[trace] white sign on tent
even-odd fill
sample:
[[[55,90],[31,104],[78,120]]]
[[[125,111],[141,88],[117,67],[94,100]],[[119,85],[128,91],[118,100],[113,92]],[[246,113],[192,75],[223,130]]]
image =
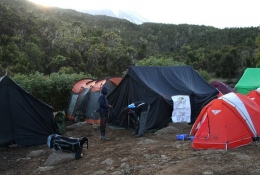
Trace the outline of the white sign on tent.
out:
[[[185,122],[190,123],[191,121],[191,115],[190,100],[188,95],[176,95],[171,97],[173,101],[173,105],[172,120],[174,123],[181,122]]]

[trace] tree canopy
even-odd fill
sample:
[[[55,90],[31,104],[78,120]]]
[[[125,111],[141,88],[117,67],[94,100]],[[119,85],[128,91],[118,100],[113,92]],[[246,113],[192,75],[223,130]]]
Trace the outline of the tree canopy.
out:
[[[228,28],[220,29],[209,26],[183,24],[179,25],[154,23],[145,23],[141,25],[137,25],[125,20],[102,15],[96,16],[67,9],[53,8],[40,6],[26,0],[1,0],[0,5],[0,76],[4,75],[6,72],[21,84],[28,90],[41,97],[58,108],[66,106],[64,101],[60,100],[65,96],[70,84],[78,78],[86,76],[100,78],[124,75],[129,66],[138,65],[154,65],[159,66],[190,65],[196,70],[207,80],[214,78],[226,79],[235,83],[241,76],[247,67],[260,67],[260,36],[258,27],[234,28]],[[64,91],[55,95],[60,104],[52,98],[54,96],[53,86],[56,92]],[[55,85],[53,78],[58,80],[56,82],[63,83],[63,85]],[[32,77],[39,81],[37,84],[32,83]]]

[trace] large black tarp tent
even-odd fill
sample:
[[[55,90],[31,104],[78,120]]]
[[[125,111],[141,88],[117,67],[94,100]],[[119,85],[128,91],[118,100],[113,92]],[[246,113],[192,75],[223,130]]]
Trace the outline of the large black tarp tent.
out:
[[[129,119],[122,114],[122,109],[132,102],[144,100],[151,104],[151,105],[146,124],[146,129],[160,129],[166,126],[170,122],[173,109],[173,102],[171,98],[174,95],[189,95],[190,99],[191,113],[191,122],[194,122],[199,114],[203,106],[210,102],[212,99],[217,98],[218,91],[207,82],[190,66],[131,66],[120,83],[108,97],[107,96],[109,103],[113,106],[115,117],[109,118],[109,124],[127,128],[129,125]]]
[[[48,105],[27,92],[6,75],[0,78],[0,141],[0,147],[9,146],[7,145],[16,144],[20,147],[43,144],[47,143],[47,139],[49,135],[55,133],[55,126],[53,116],[53,108]]]

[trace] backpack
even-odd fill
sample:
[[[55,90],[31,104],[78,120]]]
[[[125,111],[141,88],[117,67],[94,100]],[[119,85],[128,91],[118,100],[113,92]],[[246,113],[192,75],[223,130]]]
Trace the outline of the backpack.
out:
[[[63,135],[65,132],[65,118],[66,120],[65,112],[63,111],[59,111],[55,114],[54,119],[54,120],[56,128],[56,132],[61,135]]]
[[[74,154],[75,159],[77,159],[81,158],[82,149],[85,142],[88,150],[88,139],[85,137],[84,137],[80,139],[79,138],[67,137],[61,136],[57,134],[51,134],[53,135],[49,135],[47,139],[47,144],[49,148],[52,148],[56,150],[56,151],[59,150],[63,152],[63,151],[70,152]]]

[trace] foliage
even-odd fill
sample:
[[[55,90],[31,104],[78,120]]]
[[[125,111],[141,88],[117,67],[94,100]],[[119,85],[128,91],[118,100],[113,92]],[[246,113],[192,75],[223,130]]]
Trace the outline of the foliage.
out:
[[[36,72],[35,74],[31,74],[27,75],[23,74],[17,74],[11,78],[24,89],[36,97],[40,99],[54,108],[55,111],[61,111],[65,109],[67,109],[68,101],[70,97],[72,86],[75,82],[79,80],[87,77],[91,77],[90,75],[82,74],[84,73],[75,74],[53,73],[48,76],[43,74],[43,73]]]
[[[142,64],[142,60],[153,57],[155,62],[150,64],[168,64],[173,65],[181,63],[192,66],[197,70],[201,69],[224,78],[229,78],[233,76],[237,78],[242,75],[242,71],[248,66],[254,67],[258,62],[258,56],[254,59],[257,46],[255,42],[258,32],[258,27],[238,28],[230,28],[220,29],[208,26],[203,26],[183,24],[179,25],[167,24],[145,23],[141,25],[136,25],[128,21],[107,16],[95,16],[78,12],[71,10],[55,8],[46,8],[32,3],[26,0],[2,0],[0,7],[1,22],[0,37],[0,72],[3,74],[7,68],[10,74],[14,75],[18,73],[29,75],[37,71],[47,75],[56,72],[63,72],[76,73],[85,72],[99,78],[120,75],[131,65]],[[228,69],[218,69],[226,66],[228,61],[237,59],[242,62],[231,72],[224,72]],[[155,59],[167,58],[169,63],[164,63]],[[234,49],[236,53],[232,53],[230,49],[223,49],[224,45]],[[168,58],[177,62],[172,63]]]
[[[259,33],[259,34],[256,40],[256,43],[258,47],[257,52],[254,59],[256,64],[256,67],[260,68],[260,32]],[[258,30],[260,31],[260,29]]]
[[[139,66],[175,66],[186,65],[182,62],[175,61],[171,58],[166,58],[162,57],[162,58],[149,57],[148,59],[143,59],[137,62],[136,65]]]
[[[206,71],[201,69],[197,70],[197,71],[205,80],[205,81],[209,82],[212,76]]]
[[[42,7],[26,0],[1,0],[0,5],[0,75],[7,73],[27,90],[34,95],[53,106],[57,110],[63,110],[67,105],[72,84],[78,79],[86,77],[94,77],[99,78],[123,75],[129,66],[136,65],[162,66],[189,65],[199,72],[207,80],[214,78],[226,79],[235,83],[242,75],[246,67],[260,67],[260,37],[258,27],[232,28],[219,29],[209,26],[204,26],[183,24],[179,25],[169,24],[145,23],[141,25],[137,25],[125,20],[102,15],[96,16],[78,12],[74,10]]]
[[[174,60],[170,58],[161,58],[157,59],[159,58],[150,57],[149,59],[145,59],[141,60],[136,63],[137,66],[180,66],[185,65],[184,63],[176,61],[172,61]],[[211,79],[211,75],[205,70],[199,69],[197,72],[207,81],[209,81]]]

